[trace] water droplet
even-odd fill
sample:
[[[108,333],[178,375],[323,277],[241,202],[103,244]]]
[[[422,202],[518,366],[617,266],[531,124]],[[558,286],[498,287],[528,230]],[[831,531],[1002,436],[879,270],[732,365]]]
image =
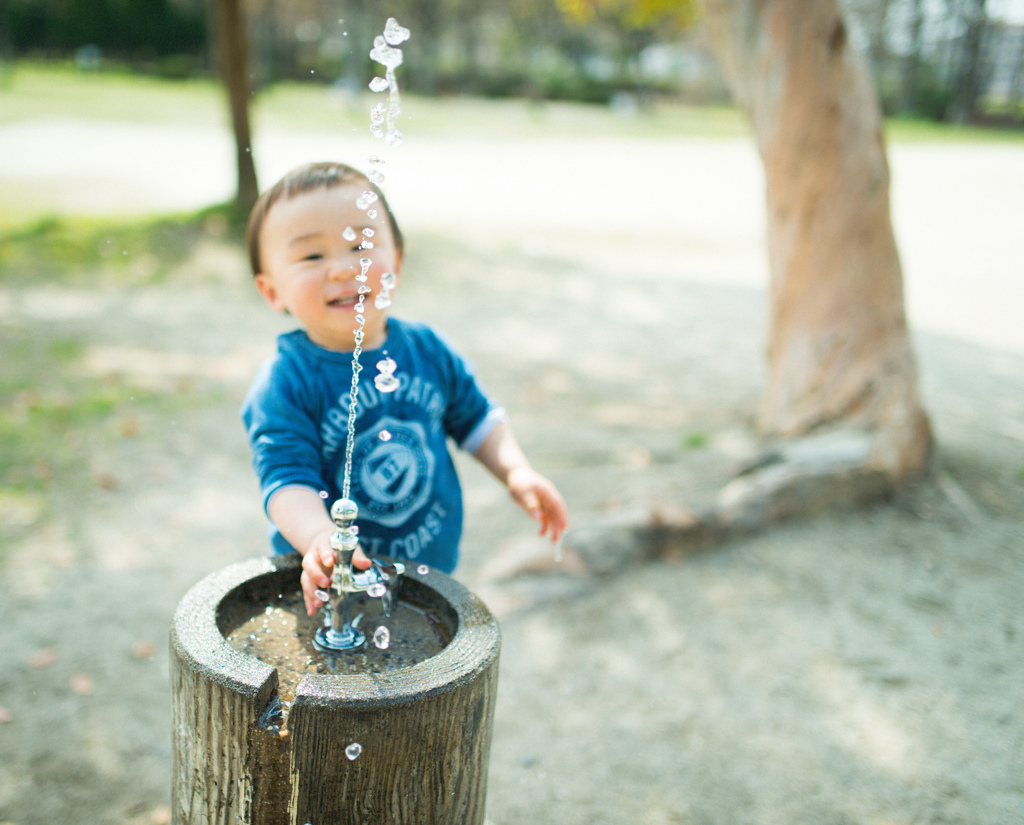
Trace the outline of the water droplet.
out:
[[[370,108],[370,114],[371,124],[378,126],[384,122],[385,118],[386,108],[383,103],[380,103]]]
[[[367,212],[368,217],[371,219],[375,219],[378,215],[378,214],[377,210],[373,209],[369,209]]]
[[[374,378],[375,387],[381,392],[388,393],[392,392],[398,389],[400,385],[400,380],[390,375],[387,376],[379,375]]]
[[[401,50],[388,45],[383,36],[377,36],[374,40],[374,46],[369,53],[371,59],[386,66],[389,69],[394,69],[403,63],[403,54]]]
[[[373,635],[373,644],[379,649],[387,649],[390,645],[390,631],[385,625],[378,626]]]
[[[367,587],[367,595],[372,598],[379,598],[385,595],[387,591],[386,585],[380,582],[376,582]]]
[[[389,129],[386,135],[385,141],[389,147],[396,148],[402,144],[402,133],[396,129]]]
[[[392,437],[391,433],[388,430],[384,429],[380,431],[379,436],[378,436],[380,440],[385,442],[390,441]]]
[[[422,564],[417,567],[417,572],[421,575],[427,575],[429,572],[429,568],[426,564]]]
[[[375,165],[382,165],[386,162],[376,154],[371,154],[368,158],[370,164]]]
[[[359,294],[364,295],[367,293],[371,292],[371,288],[365,284],[359,287]]]
[[[367,237],[371,237],[374,236],[375,232],[372,228],[367,227],[362,229],[362,234]]]
[[[388,82],[385,78],[377,76],[370,81],[369,86],[370,90],[374,92],[380,92],[386,90],[389,86]],[[377,62],[383,62],[382,60]]]
[[[362,745],[356,742],[353,742],[346,747],[345,752],[348,759],[353,761],[359,757],[363,750]]]
[[[390,17],[386,22],[384,30],[384,36],[387,42],[392,46],[396,46],[409,39],[411,35],[410,30],[400,25],[394,17]]]
[[[374,248],[374,243],[368,240],[364,239],[361,243],[359,247],[361,249],[370,249]]]
[[[354,229],[349,225],[343,232],[343,238],[348,241],[353,241],[357,239],[357,235]]]
[[[375,298],[374,304],[377,309],[384,309],[392,305],[392,301],[388,290],[385,290],[377,294]]]
[[[320,498],[324,500],[328,499],[329,495],[328,491],[324,490],[320,490],[319,493]]]
[[[355,277],[357,281],[364,283],[368,280],[368,276],[365,273],[361,273],[355,276]]]
[[[374,137],[378,138],[382,137],[384,133],[382,128],[378,125],[371,125],[370,130]]]
[[[377,201],[378,197],[376,193],[370,190],[367,190],[362,193],[362,197],[365,199],[368,204]]]
[[[391,357],[386,357],[378,361],[375,365],[381,374],[386,374],[388,375],[393,374],[397,367],[397,363]]]
[[[365,323],[365,319],[364,315],[360,314],[357,314],[356,317],[357,322],[361,325]]]
[[[330,599],[330,594],[326,591],[319,589],[315,591],[315,596],[323,602],[328,602]]]
[[[385,180],[385,176],[381,173],[375,170],[371,170],[367,176],[369,180],[379,186],[383,184]]]

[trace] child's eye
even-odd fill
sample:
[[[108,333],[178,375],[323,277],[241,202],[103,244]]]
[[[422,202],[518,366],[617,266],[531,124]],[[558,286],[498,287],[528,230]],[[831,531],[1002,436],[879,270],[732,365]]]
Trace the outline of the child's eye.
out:
[[[319,253],[310,253],[302,258],[303,261],[313,261],[322,259],[324,257]]]

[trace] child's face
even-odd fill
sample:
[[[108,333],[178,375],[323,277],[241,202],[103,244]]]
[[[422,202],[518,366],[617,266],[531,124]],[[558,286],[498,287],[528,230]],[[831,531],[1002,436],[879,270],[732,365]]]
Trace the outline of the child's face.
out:
[[[371,260],[365,285],[371,288],[364,301],[363,314],[365,318],[363,349],[380,347],[386,339],[387,311],[375,308],[374,299],[381,289],[381,276],[387,271],[400,276],[401,255],[396,249],[387,217],[378,201],[365,210],[357,207],[356,200],[368,187],[355,183],[313,191],[276,202],[265,217],[260,236],[260,257],[264,271],[255,277],[257,287],[270,306],[277,311],[287,311],[297,319],[314,343],[331,350],[350,351],[355,347],[354,332],[358,327],[356,307],[361,283],[355,278],[362,270],[360,259]],[[373,248],[359,248],[364,241],[372,243]],[[372,219],[367,213],[375,208],[378,214]]]

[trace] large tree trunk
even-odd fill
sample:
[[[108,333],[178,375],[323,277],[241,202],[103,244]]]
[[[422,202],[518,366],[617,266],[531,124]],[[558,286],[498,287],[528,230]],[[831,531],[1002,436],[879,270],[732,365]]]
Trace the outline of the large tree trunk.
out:
[[[236,148],[237,182],[236,204],[245,211],[254,203],[259,193],[252,151],[248,105],[249,101],[248,64],[245,26],[239,0],[215,0],[215,26],[217,41],[217,57],[220,74],[228,93]]]
[[[890,218],[888,168],[881,133],[880,110],[862,57],[851,47],[843,19],[835,0],[705,0],[707,26],[738,102],[748,112],[765,168],[771,280],[771,320],[768,385],[759,420],[767,435],[790,438],[837,428],[865,433],[871,439],[866,463],[894,483],[925,468],[930,449],[930,429],[919,402],[916,367],[905,320],[901,270]]]

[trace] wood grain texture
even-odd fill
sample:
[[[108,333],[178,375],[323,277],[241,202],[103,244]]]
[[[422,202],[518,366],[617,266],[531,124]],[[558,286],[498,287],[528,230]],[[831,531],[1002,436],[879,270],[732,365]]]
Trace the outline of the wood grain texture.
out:
[[[487,769],[496,694],[500,637],[496,621],[480,600],[454,580],[437,572],[403,577],[399,597],[440,615],[452,632],[452,640],[438,655],[409,668],[377,674],[308,676],[300,683],[284,735],[273,733],[260,719],[277,693],[277,670],[228,646],[217,616],[225,599],[252,598],[298,586],[298,559],[256,559],[230,567],[203,580],[186,594],[175,616],[171,636],[174,761],[172,791],[174,825],[349,823],[462,823],[478,825],[484,821]],[[362,753],[353,761],[344,752],[353,741],[362,745]]]

